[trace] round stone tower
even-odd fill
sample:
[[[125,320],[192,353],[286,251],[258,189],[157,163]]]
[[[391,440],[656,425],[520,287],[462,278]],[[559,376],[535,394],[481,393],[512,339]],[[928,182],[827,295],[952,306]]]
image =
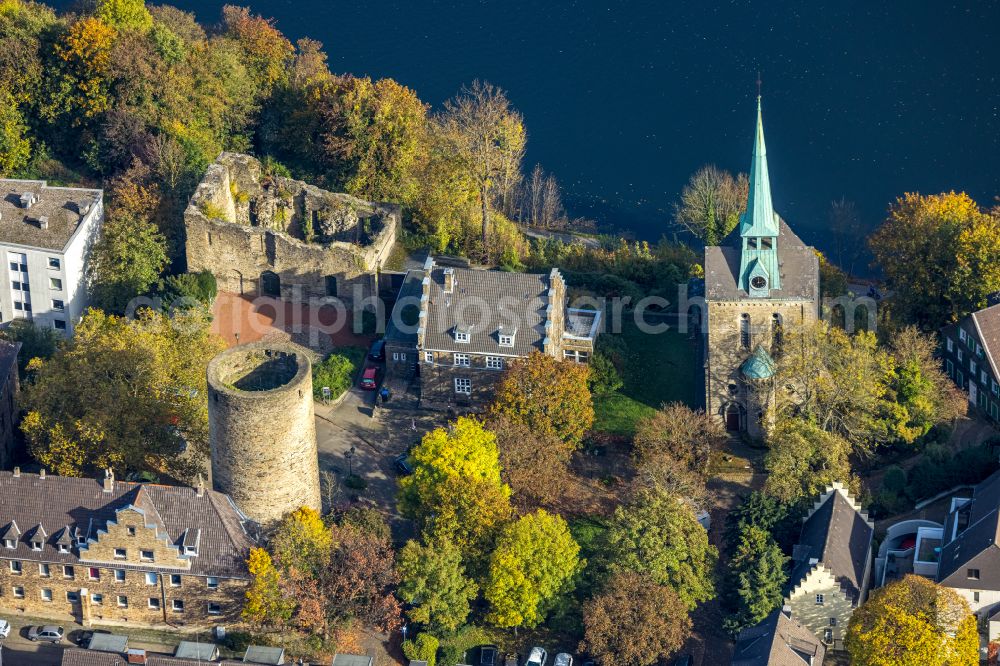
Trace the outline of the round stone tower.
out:
[[[321,499],[312,390],[311,364],[304,351],[292,344],[259,342],[234,347],[220,354],[210,362],[207,370],[210,438],[213,488],[230,496],[244,513],[267,529],[289,512],[305,505],[321,511]]]

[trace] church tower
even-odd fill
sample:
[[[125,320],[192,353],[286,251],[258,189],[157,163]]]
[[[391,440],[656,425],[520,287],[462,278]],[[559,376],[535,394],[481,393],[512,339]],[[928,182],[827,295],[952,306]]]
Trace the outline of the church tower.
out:
[[[708,412],[718,417],[730,432],[743,432],[752,437],[763,437],[774,398],[775,358],[779,355],[783,334],[792,328],[810,325],[817,320],[819,312],[819,265],[815,251],[800,240],[773,209],[760,101],[758,95],[756,128],[750,173],[747,206],[736,228],[717,246],[705,247],[705,293],[707,314],[706,401]]]

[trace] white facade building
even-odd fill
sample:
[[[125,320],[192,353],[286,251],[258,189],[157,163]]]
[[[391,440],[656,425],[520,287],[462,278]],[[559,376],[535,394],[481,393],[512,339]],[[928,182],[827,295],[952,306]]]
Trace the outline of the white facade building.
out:
[[[87,306],[87,290],[85,268],[104,219],[103,190],[47,186],[45,181],[0,179],[0,252],[7,268],[0,272],[0,323],[19,318],[32,320],[36,325],[55,329],[69,336]]]

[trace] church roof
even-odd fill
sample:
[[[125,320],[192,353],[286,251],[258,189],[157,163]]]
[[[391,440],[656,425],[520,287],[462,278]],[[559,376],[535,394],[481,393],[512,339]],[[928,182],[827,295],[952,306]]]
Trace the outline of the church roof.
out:
[[[758,345],[752,355],[742,364],[741,369],[742,374],[749,379],[756,380],[768,379],[774,376],[775,368],[775,363],[763,346]]]
[[[756,132],[753,155],[749,178],[749,189],[747,207],[740,219],[739,227],[741,236],[776,236],[778,232],[778,218],[773,208],[769,181],[763,128],[760,97],[758,96]]]
[[[779,218],[778,236],[780,288],[770,290],[768,300],[798,300],[819,301],[819,264],[814,249],[808,246]],[[719,246],[708,246],[705,250],[705,296],[707,300],[751,300],[749,294],[739,286],[742,238],[737,228],[726,237]]]

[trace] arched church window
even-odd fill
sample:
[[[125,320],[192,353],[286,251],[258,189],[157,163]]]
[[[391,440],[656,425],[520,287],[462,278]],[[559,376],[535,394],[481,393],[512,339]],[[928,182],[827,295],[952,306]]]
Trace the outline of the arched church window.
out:
[[[773,313],[772,316],[771,326],[772,340],[772,354],[776,355],[780,352],[783,339],[783,323],[781,315],[778,313]]]
[[[746,312],[740,315],[740,344],[745,349],[749,349],[751,345],[751,338],[750,317]]]

